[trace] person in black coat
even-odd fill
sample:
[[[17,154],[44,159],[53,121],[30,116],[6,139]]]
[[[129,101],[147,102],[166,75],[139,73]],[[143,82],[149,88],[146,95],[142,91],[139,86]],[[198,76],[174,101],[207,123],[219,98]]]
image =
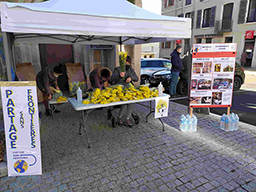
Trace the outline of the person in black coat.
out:
[[[177,97],[176,90],[178,82],[179,74],[183,67],[182,65],[182,61],[180,57],[180,54],[182,50],[182,46],[180,46],[178,45],[174,51],[170,54],[171,56],[171,61],[172,65],[171,72],[170,91],[170,96],[173,97]]]

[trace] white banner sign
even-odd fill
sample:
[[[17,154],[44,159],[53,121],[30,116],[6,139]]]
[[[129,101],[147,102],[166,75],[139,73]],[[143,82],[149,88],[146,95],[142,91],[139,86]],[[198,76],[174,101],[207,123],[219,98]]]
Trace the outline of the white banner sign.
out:
[[[155,118],[167,117],[168,115],[169,101],[169,97],[167,96],[163,96],[165,97],[156,97],[155,100]]]
[[[7,157],[8,171],[8,176],[38,175],[42,174],[41,157],[40,135],[39,128],[39,113],[38,108],[37,95],[36,82],[0,82],[1,89],[2,105],[4,117],[5,132],[6,140]]]

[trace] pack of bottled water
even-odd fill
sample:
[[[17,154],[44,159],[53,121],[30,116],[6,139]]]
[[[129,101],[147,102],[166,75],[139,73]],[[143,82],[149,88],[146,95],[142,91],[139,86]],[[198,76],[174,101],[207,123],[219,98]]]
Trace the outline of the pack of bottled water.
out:
[[[231,115],[226,115],[225,112],[221,117],[220,129],[224,130],[225,131],[233,131],[238,130],[239,116],[237,114],[233,113],[229,114]]]
[[[197,121],[198,121],[196,116],[194,114],[192,117],[188,114],[186,115],[182,114],[180,118],[180,130],[183,132],[196,132],[197,130]]]

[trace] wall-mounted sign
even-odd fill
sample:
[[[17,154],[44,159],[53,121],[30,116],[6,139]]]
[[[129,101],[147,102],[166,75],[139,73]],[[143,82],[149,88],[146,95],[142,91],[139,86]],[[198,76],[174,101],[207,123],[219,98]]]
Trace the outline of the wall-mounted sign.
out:
[[[93,49],[113,49],[113,45],[90,45],[90,48]]]
[[[17,81],[15,82],[0,82],[1,89],[2,105],[4,120],[7,155],[8,175],[9,176],[42,175],[41,156],[40,133],[39,128],[39,113],[38,108],[37,95],[36,82]]]
[[[176,44],[181,44],[182,40],[176,40]]]
[[[246,31],[245,35],[245,39],[253,39],[254,37],[254,30],[248,30],[250,31]]]

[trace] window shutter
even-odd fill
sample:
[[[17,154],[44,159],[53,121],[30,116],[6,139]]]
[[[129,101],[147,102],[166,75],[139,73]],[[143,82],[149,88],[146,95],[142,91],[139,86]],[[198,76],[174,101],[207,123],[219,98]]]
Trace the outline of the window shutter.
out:
[[[202,10],[197,10],[197,22],[196,27],[197,29],[200,28],[201,24],[201,20]]]
[[[171,42],[169,40],[168,45],[169,50],[170,48]]]
[[[164,42],[162,42],[162,49],[164,49]]]
[[[167,0],[164,0],[164,8],[168,7],[167,6]]]
[[[214,27],[215,20],[216,6],[215,6],[211,8],[210,21],[210,27]]]
[[[191,29],[193,29],[194,19],[194,11],[192,11],[191,14]]]
[[[241,24],[245,22],[246,10],[247,4],[247,0],[241,0],[240,3],[239,15],[238,20],[238,24]]]

